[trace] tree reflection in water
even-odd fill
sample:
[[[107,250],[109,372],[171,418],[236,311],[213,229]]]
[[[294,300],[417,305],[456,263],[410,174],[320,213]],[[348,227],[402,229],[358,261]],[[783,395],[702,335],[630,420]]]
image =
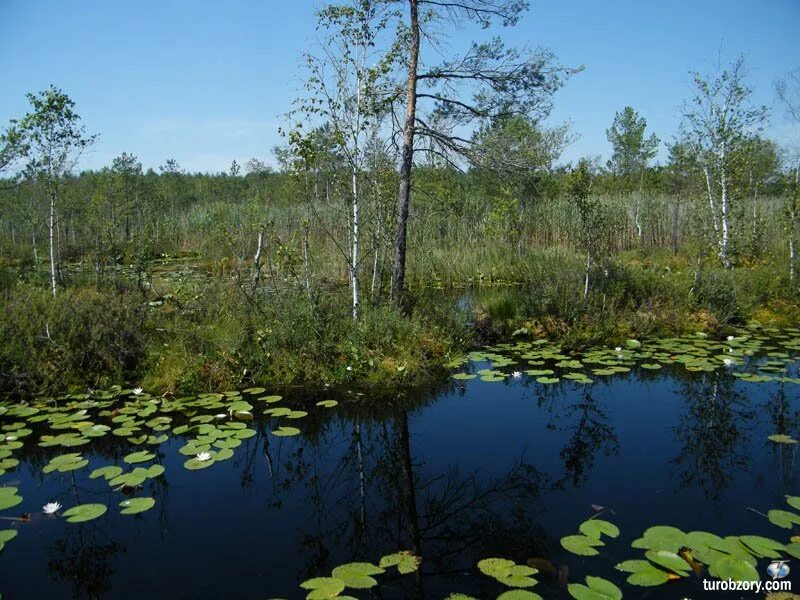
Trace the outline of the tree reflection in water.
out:
[[[676,468],[680,488],[699,487],[707,498],[714,500],[719,499],[730,483],[730,474],[735,469],[746,468],[749,459],[746,449],[756,412],[748,402],[746,396],[735,389],[733,378],[723,373],[715,372],[689,378],[681,387],[680,393],[688,410],[680,417],[680,423],[674,430],[676,438],[681,444],[681,449],[672,462]]]
[[[119,543],[108,537],[108,532],[97,526],[67,528],[65,535],[48,548],[48,570],[54,579],[61,580],[72,586],[72,598],[100,598],[111,590],[114,571],[112,565],[115,555],[123,549]]]

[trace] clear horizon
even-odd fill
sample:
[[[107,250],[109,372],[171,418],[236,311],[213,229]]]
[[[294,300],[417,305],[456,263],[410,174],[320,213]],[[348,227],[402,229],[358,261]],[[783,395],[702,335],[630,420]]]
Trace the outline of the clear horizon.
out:
[[[316,43],[314,12],[323,2],[228,2],[221,10],[218,4],[180,0],[131,4],[58,3],[53,0],[5,0],[0,3],[0,73],[5,91],[0,100],[0,125],[27,112],[26,95],[56,84],[74,100],[88,132],[101,134],[99,140],[78,166],[83,169],[99,169],[124,152],[135,154],[146,168],[154,168],[173,157],[188,172],[227,172],[233,159],[242,164],[254,157],[274,165],[271,148],[283,141],[277,131],[301,85],[300,55]],[[744,54],[755,101],[773,108],[766,134],[782,145],[797,146],[800,139],[774,101],[773,81],[800,65],[795,29],[800,22],[800,4],[789,0],[772,0],[757,6],[713,0],[702,2],[671,0],[645,6],[631,0],[619,0],[600,5],[588,0],[569,2],[535,1],[518,26],[498,32],[512,46],[542,46],[553,51],[562,65],[587,67],[556,94],[550,124],[570,122],[579,139],[564,151],[562,163],[586,156],[608,157],[611,150],[604,134],[616,112],[629,104],[648,120],[648,129],[667,142],[677,131],[681,103],[689,94],[690,70],[709,71],[720,56],[724,63]],[[495,29],[485,32],[473,30],[454,32],[452,38],[455,51],[463,41],[499,34]]]

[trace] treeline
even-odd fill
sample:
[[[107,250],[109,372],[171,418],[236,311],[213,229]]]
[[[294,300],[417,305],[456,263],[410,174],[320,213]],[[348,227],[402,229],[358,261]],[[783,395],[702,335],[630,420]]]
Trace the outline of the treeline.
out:
[[[243,168],[234,162],[226,174],[186,174],[174,159],[155,169],[144,170],[135,155],[122,154],[107,168],[62,177],[58,209],[54,222],[55,268],[58,281],[69,277],[70,264],[85,263],[100,284],[112,266],[138,264],[144,269],[149,260],[191,252],[211,259],[232,258],[251,262],[257,251],[259,232],[270,234],[263,243],[294,245],[298,254],[313,241],[313,255],[336,253],[336,240],[347,239],[350,226],[346,170],[331,168],[303,178],[285,167],[276,171],[253,159]],[[580,176],[605,211],[608,222],[599,228],[610,253],[633,248],[713,253],[715,242],[708,209],[706,182],[702,169],[686,158],[686,149],[676,144],[666,165],[647,166],[633,177],[587,160],[578,165],[556,165],[532,178],[515,191],[501,172],[475,167],[462,171],[446,166],[418,166],[412,190],[413,252],[477,237],[485,242],[510,244],[518,249],[558,246],[574,251],[581,248],[582,223],[579,203],[572,194]],[[796,191],[795,173],[785,168],[774,143],[754,137],[748,150],[754,156],[731,175],[730,189],[737,202],[732,213],[736,260],[760,259],[768,252],[788,255],[788,201]],[[6,179],[0,191],[0,242],[3,256],[35,270],[48,255],[50,201],[46,182],[34,178],[18,181]],[[398,176],[388,165],[376,174],[362,172],[364,195],[371,200],[361,222],[371,260],[365,265],[371,280],[378,261],[387,274],[391,266],[382,264],[391,253],[392,193]]]

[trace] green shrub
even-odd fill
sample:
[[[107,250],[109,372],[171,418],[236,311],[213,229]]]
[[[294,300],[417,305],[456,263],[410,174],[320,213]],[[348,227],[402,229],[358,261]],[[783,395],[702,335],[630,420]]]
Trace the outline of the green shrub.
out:
[[[141,295],[127,290],[101,290],[90,288],[61,290],[55,299],[48,290],[21,283],[7,292],[2,301],[2,315],[0,322],[0,389],[30,391],[34,390],[63,391],[67,389],[116,383],[136,376],[142,365],[146,349],[145,319],[146,305]]]

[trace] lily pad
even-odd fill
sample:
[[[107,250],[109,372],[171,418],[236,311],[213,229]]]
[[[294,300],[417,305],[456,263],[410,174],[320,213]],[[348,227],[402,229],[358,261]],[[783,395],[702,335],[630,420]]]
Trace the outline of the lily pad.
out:
[[[675,553],[664,550],[649,550],[644,554],[649,560],[660,567],[667,569],[681,576],[686,576],[691,567],[682,557]]]
[[[796,444],[799,442],[787,434],[774,434],[767,437],[769,440],[775,443],[784,444]]]
[[[518,589],[513,589],[502,593],[497,598],[497,600],[542,600],[541,596],[528,590]],[[470,598],[465,596],[464,598]]]
[[[376,586],[378,582],[371,576],[386,572],[383,568],[366,562],[355,562],[339,566],[333,569],[332,576],[344,582],[347,587],[355,589],[368,589]]]
[[[571,596],[577,600],[621,600],[622,596],[622,591],[610,581],[599,577],[587,576],[586,579],[587,585],[574,583],[568,584],[568,591]]]
[[[618,537],[620,532],[617,526],[607,521],[599,519],[589,519],[581,524],[579,528],[581,532],[587,536],[599,540],[601,537],[601,533],[613,538]]]
[[[62,516],[70,523],[79,523],[89,521],[98,518],[106,513],[107,509],[106,505],[97,503],[92,503],[75,506],[65,511]]]
[[[720,579],[732,579],[738,581],[756,581],[761,578],[754,566],[745,561],[733,556],[725,556],[713,562],[709,567],[709,573],[713,576]]]
[[[399,573],[404,574],[412,573],[417,571],[421,562],[421,559],[412,553],[406,551],[403,551],[382,557],[379,563],[379,566],[384,569],[392,566],[396,566]]]
[[[0,510],[4,510],[16,506],[22,502],[23,498],[17,494],[18,488],[9,486],[10,487],[0,487]]]
[[[272,431],[273,435],[281,437],[294,436],[300,434],[300,430],[294,427],[286,426],[282,426],[277,429]]]
[[[214,458],[202,461],[194,457],[184,462],[184,467],[189,470],[198,470],[202,469],[207,468],[214,464],[215,460]]]
[[[90,479],[96,479],[100,477],[104,477],[105,479],[110,480],[120,475],[124,471],[121,467],[114,465],[110,465],[96,469],[89,475]]]
[[[150,461],[155,458],[155,454],[148,451],[140,451],[129,454],[123,458],[123,461],[129,464],[133,464]]]
[[[669,575],[664,571],[653,566],[650,562],[642,560],[629,560],[615,565],[618,570],[631,573],[627,579],[628,583],[639,586],[646,587],[658,586],[669,581]]]
[[[310,590],[306,597],[309,600],[324,600],[337,597],[346,587],[345,583],[340,579],[333,577],[318,577],[307,580],[300,584],[300,587],[307,590]]]
[[[121,509],[120,514],[130,515],[140,513],[151,509],[155,504],[155,499],[148,497],[138,497],[136,498],[130,498],[118,503]]]
[[[583,535],[573,535],[564,537],[560,541],[563,548],[572,553],[582,556],[593,556],[599,554],[595,547],[604,545],[604,543],[598,539]]]
[[[794,513],[788,511],[773,509],[774,510],[769,510],[767,514],[769,521],[778,526],[787,529],[791,529],[796,525],[800,525],[800,516]]]

